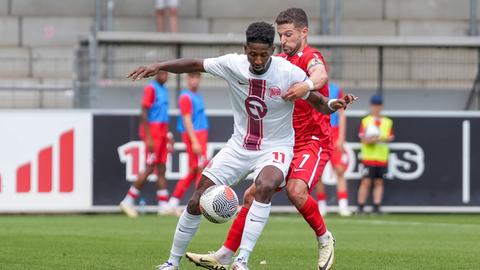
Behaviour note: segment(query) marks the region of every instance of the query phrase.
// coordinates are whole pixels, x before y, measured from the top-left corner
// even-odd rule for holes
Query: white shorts
[[[293,157],[293,147],[273,147],[266,150],[255,151],[247,150],[240,146],[236,146],[237,145],[230,142],[216,154],[203,171],[203,175],[207,177],[218,185],[226,185],[231,186],[246,178],[251,172],[254,180],[255,180],[262,169],[270,165],[276,167],[283,172],[284,179],[280,187],[285,186],[285,177],[287,176],[290,164]]]
[[[172,8],[173,6],[173,8],[178,6],[178,0],[156,0],[155,3],[155,8],[158,9],[163,9],[167,7]]]

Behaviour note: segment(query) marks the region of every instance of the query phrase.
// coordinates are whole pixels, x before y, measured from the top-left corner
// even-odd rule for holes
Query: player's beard
[[[300,39],[299,43],[298,41],[294,48],[292,48],[289,52],[289,47],[284,47],[282,48],[285,53],[289,56],[294,56],[300,49],[302,45],[302,41]]]

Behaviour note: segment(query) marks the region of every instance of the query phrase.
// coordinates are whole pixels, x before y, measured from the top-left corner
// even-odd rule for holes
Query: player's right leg
[[[368,197],[372,181],[370,177],[365,177],[361,180],[360,185],[358,190],[357,201],[358,208],[357,213],[359,214],[363,214],[364,212],[364,207]]]
[[[321,180],[317,182],[316,189],[317,195],[318,207],[320,212],[323,218],[324,217],[327,215],[327,196],[325,190],[325,188]]]
[[[169,259],[164,264],[157,266],[157,270],[164,270],[177,269],[181,258],[185,253],[186,249],[199,227],[201,219],[201,214],[199,204],[200,197],[208,187],[215,185],[215,182],[214,182],[205,176],[203,176],[198,186],[188,203],[186,210],[181,215],[178,221],[174,236]]]
[[[233,257],[240,245],[246,219],[250,207],[254,199],[256,189],[254,183],[244,192],[244,198],[242,207],[237,216],[234,220],[231,226],[224,244],[214,253],[202,254],[187,252],[186,257],[198,266],[208,269],[216,270],[227,269],[233,260]]]

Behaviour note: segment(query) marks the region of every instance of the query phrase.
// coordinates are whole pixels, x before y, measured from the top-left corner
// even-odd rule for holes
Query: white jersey
[[[246,55],[228,54],[220,57],[205,59],[203,64],[206,72],[226,80],[229,86],[229,94],[233,108],[234,122],[234,132],[229,142],[249,150],[261,150],[281,146],[293,147],[294,141],[294,131],[292,123],[292,115],[294,107],[293,102],[283,100],[282,96],[293,84],[304,81],[307,77],[303,70],[280,57],[272,56],[272,61],[267,71],[261,75],[252,74],[249,69],[250,65]]]

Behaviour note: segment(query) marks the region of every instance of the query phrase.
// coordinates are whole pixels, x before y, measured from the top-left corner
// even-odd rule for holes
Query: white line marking
[[[463,137],[462,144],[463,152],[462,150],[463,155],[462,164],[462,202],[466,204],[470,202],[470,120],[463,120]]]

